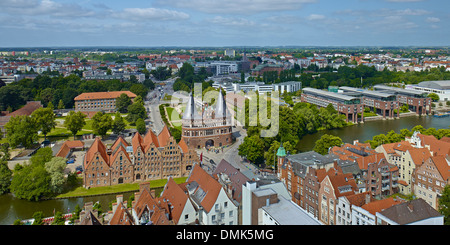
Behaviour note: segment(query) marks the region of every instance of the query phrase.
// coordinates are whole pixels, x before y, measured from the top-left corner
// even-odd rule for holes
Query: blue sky
[[[450,1],[446,0],[222,0],[133,0],[122,1],[110,0],[0,0],[0,47],[76,46],[278,46],[283,45],[318,46],[450,46]]]

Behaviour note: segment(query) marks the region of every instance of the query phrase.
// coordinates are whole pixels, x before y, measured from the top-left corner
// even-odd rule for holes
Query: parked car
[[[69,159],[67,162],[67,164],[69,164],[74,163],[74,159]]]

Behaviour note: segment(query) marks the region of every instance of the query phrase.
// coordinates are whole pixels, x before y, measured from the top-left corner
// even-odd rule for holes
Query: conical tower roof
[[[183,115],[183,119],[189,119],[187,120],[197,119],[199,115],[198,114],[195,105],[194,98],[192,94],[193,93],[191,93],[187,104]]]
[[[226,118],[227,116],[227,110],[226,103],[223,96],[223,95],[219,88],[219,93],[217,101],[216,99],[215,117],[216,118]]]

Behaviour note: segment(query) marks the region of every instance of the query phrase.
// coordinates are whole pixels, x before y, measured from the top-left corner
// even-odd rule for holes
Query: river
[[[417,125],[421,125],[425,128],[433,127],[437,129],[445,128],[449,128],[450,124],[450,117],[439,118],[428,116],[419,117],[415,116],[403,117],[399,119],[391,120],[368,121],[363,124],[358,124],[341,129],[331,130],[325,130],[309,135],[304,136],[299,142],[297,148],[299,152],[309,151],[313,149],[315,141],[319,139],[324,134],[331,134],[340,137],[345,143],[351,143],[356,139],[362,142],[372,138],[375,135],[383,133],[385,134],[391,130],[393,130],[398,133],[401,129],[406,128],[410,130]],[[116,198],[115,194],[91,197],[64,199],[40,201],[41,202],[31,202],[13,197],[12,194],[0,195],[0,225],[12,224],[17,219],[30,219],[35,212],[40,211],[44,212],[45,217],[53,216],[53,211],[60,211],[64,213],[72,212],[77,204],[82,208],[85,202],[95,202],[99,201],[104,212],[109,210],[109,203]],[[132,192],[122,194],[127,201]]]
[[[354,140],[358,140],[361,142],[372,139],[373,136],[380,134],[386,134],[393,129],[397,134],[402,129],[406,128],[406,129],[410,130],[417,125],[421,125],[425,128],[448,129],[450,125],[450,117],[443,117],[439,118],[431,116],[410,116],[406,117],[401,117],[400,119],[368,121],[362,124],[357,124],[340,129],[328,130],[323,130],[313,134],[306,135],[297,143],[297,152],[304,152],[312,150],[316,141],[321,138],[321,135],[328,134],[340,137],[344,143],[353,143]]]

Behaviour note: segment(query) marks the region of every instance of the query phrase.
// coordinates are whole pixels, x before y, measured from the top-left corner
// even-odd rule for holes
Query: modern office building
[[[331,92],[326,91],[313,88],[305,88],[302,90],[301,101],[314,104],[320,107],[327,107],[330,103],[340,113],[346,115],[346,122],[350,121],[356,124],[358,121],[363,122],[364,118],[363,111],[364,113],[364,106],[362,103],[360,98]],[[361,113],[361,117],[362,118],[358,119],[358,113]]]
[[[428,93],[427,92],[411,90],[409,89],[404,89],[396,87],[392,87],[384,85],[374,85],[375,92],[376,91],[387,94],[396,95],[400,106],[404,105],[408,105],[410,110],[415,111],[419,115],[423,115],[431,113],[431,99],[427,97]]]
[[[379,92],[362,89],[351,87],[344,86],[339,88],[339,92],[343,94],[361,98],[361,102],[362,101],[365,107],[369,107],[371,111],[373,111],[380,115],[385,119],[388,118],[392,119],[399,116],[398,110],[399,106],[396,95],[383,93]]]
[[[415,85],[406,85],[405,88],[407,89],[421,91],[429,93],[434,93],[438,95],[440,101],[449,101],[450,99],[450,80],[446,80],[442,81],[428,81],[420,82],[419,84]]]

